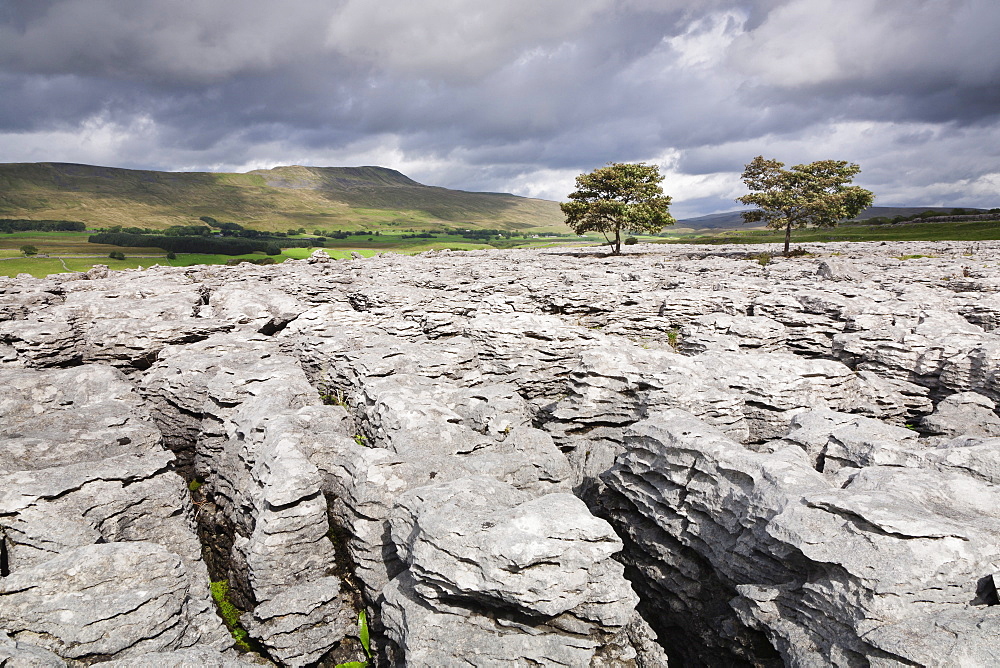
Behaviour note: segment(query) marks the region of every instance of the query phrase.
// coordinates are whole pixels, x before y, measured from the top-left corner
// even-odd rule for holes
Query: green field
[[[132,248],[87,243],[88,232],[25,232],[0,235],[0,276],[15,276],[23,272],[38,277],[70,271],[86,271],[96,264],[104,264],[113,269],[148,267],[156,264],[182,267],[196,265],[219,265],[235,258],[266,258],[262,252],[235,256],[216,254],[177,253],[175,259],[167,260],[165,250],[158,248]],[[433,238],[402,238],[402,234],[381,234],[371,237],[354,236],[341,240],[328,240],[324,249],[333,259],[349,259],[353,251],[368,257],[386,251],[407,254],[414,254],[430,250],[448,249],[457,251],[496,248],[488,244],[475,242],[457,235],[439,235]],[[556,245],[591,245],[603,241],[598,237],[541,237],[537,238],[518,238],[497,243],[505,247],[544,247]],[[288,259],[305,259],[317,248],[285,248],[280,255],[273,257],[277,263]],[[34,245],[40,253],[33,257],[24,257],[19,249],[23,245]],[[113,251],[120,251],[126,256],[125,260],[112,260],[107,255]],[[644,241],[655,237],[643,237]]]
[[[129,248],[87,243],[88,232],[22,232],[0,235],[0,276],[15,276],[23,272],[38,277],[70,271],[86,271],[95,264],[104,264],[113,269],[148,267],[155,264],[175,266],[210,265],[224,264],[234,258],[266,258],[262,252],[239,256],[179,253],[174,260],[168,260],[164,251],[158,248]],[[604,245],[602,236],[517,238],[497,241],[492,245],[478,242],[456,235],[439,235],[433,238],[404,238],[401,233],[384,233],[373,237],[354,236],[342,240],[328,239],[324,249],[334,259],[348,259],[354,251],[367,257],[386,251],[411,254],[432,250],[449,249],[457,251],[496,248],[530,248],[577,245]],[[808,229],[793,231],[792,243],[809,243],[833,241],[982,240],[1000,239],[1000,221],[984,222],[922,223],[877,226],[852,224],[829,229]],[[736,230],[704,235],[681,229],[671,230],[660,236],[636,236],[642,243],[752,244],[784,242],[783,232],[768,230]],[[287,248],[274,258],[276,262],[307,258],[316,248]],[[19,249],[23,245],[33,245],[39,249],[39,256],[23,257]],[[126,256],[125,260],[111,260],[107,254],[113,251],[122,251]]]
[[[127,254],[164,254],[163,250],[155,247],[145,248],[132,248],[126,249],[116,246],[89,243],[87,240],[92,232],[18,232],[7,234],[0,234],[0,257],[9,257],[13,255],[20,255],[19,248],[24,245],[32,245],[39,249],[39,253],[45,253],[61,255],[106,255],[113,251],[123,251]]]
[[[834,228],[809,228],[792,231],[792,244],[840,241],[935,241],[943,240],[964,241],[1000,240],[1000,221],[968,222],[930,223],[907,223],[892,225],[867,225],[859,224],[841,225]],[[719,244],[784,243],[784,231],[766,230],[734,230],[702,235],[691,235],[683,239],[664,241],[660,243]]]

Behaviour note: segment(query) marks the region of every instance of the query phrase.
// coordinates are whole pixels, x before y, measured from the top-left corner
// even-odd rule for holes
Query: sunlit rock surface
[[[322,256],[271,266],[165,268],[52,276],[44,280],[0,279],[0,663],[15,665],[327,665],[364,659],[357,613],[366,611],[375,665],[551,665],[590,666],[739,665],[997,665],[1000,498],[1000,242],[810,245],[813,255],[757,262],[761,247],[639,245],[614,258],[597,249],[443,252],[334,261]],[[209,581],[228,583],[231,622],[238,618],[248,642],[237,650],[209,594]]]

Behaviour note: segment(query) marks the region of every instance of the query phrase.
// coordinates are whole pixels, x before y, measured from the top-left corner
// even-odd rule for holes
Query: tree
[[[108,257],[111,259],[121,260],[125,260],[127,258],[122,251],[111,251]]]
[[[745,222],[765,222],[768,227],[775,229],[785,229],[784,254],[788,256],[792,229],[810,225],[818,227],[834,227],[838,221],[855,217],[875,200],[873,193],[861,187],[849,185],[861,169],[857,164],[833,160],[824,160],[794,166],[785,171],[783,162],[758,156],[745,167],[742,179],[752,193],[736,199],[741,203],[758,206],[756,210],[742,212]]]
[[[35,255],[39,252],[37,247],[30,245],[23,245],[18,249],[26,256],[31,256]]]
[[[611,163],[607,166],[576,177],[577,190],[569,194],[570,202],[560,204],[568,226],[578,234],[590,231],[602,232],[612,249],[612,253],[618,255],[621,251],[621,231],[657,233],[665,226],[677,222],[669,213],[670,197],[664,195],[660,184],[664,178],[659,172],[658,166],[641,163]]]

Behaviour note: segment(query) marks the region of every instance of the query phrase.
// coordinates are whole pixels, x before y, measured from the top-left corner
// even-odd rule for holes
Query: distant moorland
[[[332,230],[382,229],[419,230],[454,227],[567,232],[561,212],[555,202],[499,193],[468,192],[418,184],[396,170],[379,167],[279,167],[246,173],[162,172],[59,163],[0,163],[0,218],[83,221],[89,230],[117,226],[162,229],[178,225],[189,225],[204,216],[260,230],[271,231],[298,228]]]

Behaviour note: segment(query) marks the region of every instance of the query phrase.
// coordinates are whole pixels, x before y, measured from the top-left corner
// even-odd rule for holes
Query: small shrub
[[[668,343],[672,348],[677,349],[679,344],[679,338],[680,330],[676,328],[673,328],[667,331],[667,339]]]
[[[111,251],[108,256],[110,259],[121,260],[127,259],[123,252],[119,251]]]
[[[196,479],[193,479],[189,482],[188,487],[189,491],[193,492],[197,492],[203,484],[203,483]]]
[[[754,257],[761,266],[765,266],[769,264],[772,260],[772,254],[765,252],[760,254]]]
[[[791,250],[786,254],[786,257],[797,257],[808,256],[813,255],[808,251],[802,247],[798,247]]]
[[[172,260],[176,259],[176,254],[172,251],[167,253],[166,258],[166,259],[171,260]]]
[[[626,245],[634,245],[638,243],[638,241],[635,237],[631,236],[629,236],[622,242]]]

